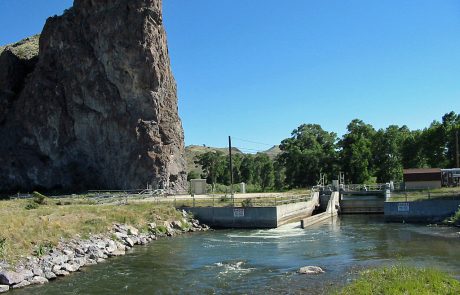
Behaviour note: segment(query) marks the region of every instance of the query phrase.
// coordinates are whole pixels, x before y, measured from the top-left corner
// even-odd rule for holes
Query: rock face
[[[100,189],[126,189],[143,188],[148,184],[160,188],[184,189],[186,182],[183,135],[183,130],[178,116],[176,86],[170,67],[165,31],[162,24],[162,0],[74,0],[74,6],[62,15],[49,18],[40,37],[40,54],[33,72],[14,66],[9,76],[15,81],[5,79],[0,86],[0,105],[0,190],[62,189],[67,190]],[[0,55],[1,74],[5,63],[14,64],[6,48]]]

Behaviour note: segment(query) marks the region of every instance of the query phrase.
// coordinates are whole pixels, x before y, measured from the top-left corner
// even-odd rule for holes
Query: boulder
[[[15,271],[20,274],[25,279],[23,280],[27,280],[34,277],[34,275],[33,271],[32,271],[28,269],[22,269]]]
[[[25,280],[25,279],[23,275],[19,273],[11,271],[2,271],[4,272],[0,272],[0,284],[7,285],[12,285],[17,284]]]
[[[4,293],[9,291],[9,287],[10,289],[9,285],[0,285],[0,293]]]
[[[315,266],[305,266],[301,268],[298,271],[299,274],[308,274],[306,275],[317,274],[324,273],[324,271],[321,267]]]
[[[106,247],[107,252],[110,253],[115,252],[113,251],[117,250],[117,246],[115,242],[111,240],[107,242]]]
[[[51,271],[48,271],[44,273],[44,277],[49,280],[55,279],[57,277],[55,273]]]
[[[126,252],[121,250],[116,250],[112,252],[109,255],[110,257],[115,256],[122,256],[126,254]]]
[[[128,247],[133,247],[135,244],[133,240],[130,238],[128,237],[124,239],[125,243],[125,245],[130,246]]]
[[[37,276],[33,277],[30,281],[31,284],[38,284],[40,285],[45,284],[49,282],[47,278],[40,276]]]
[[[79,265],[67,263],[63,265],[62,268],[63,269],[66,271],[70,272],[74,272],[78,270],[79,269]]]
[[[60,269],[61,270],[52,271],[58,276],[68,276],[70,273],[68,271]]]
[[[13,289],[16,289],[25,287],[31,285],[31,283],[29,281],[25,280],[21,282],[12,286]]]
[[[127,228],[128,235],[132,235],[137,236],[139,235],[139,230],[136,228],[132,226],[128,225],[126,225],[126,230]]]
[[[44,274],[43,270],[41,268],[35,267],[37,268],[33,268],[32,273],[33,271],[34,276],[43,276]]]

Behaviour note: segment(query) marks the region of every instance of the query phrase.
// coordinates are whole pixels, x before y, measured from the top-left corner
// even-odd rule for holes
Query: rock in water
[[[324,271],[321,267],[315,266],[306,266],[299,269],[298,273],[303,274],[309,274],[307,275],[313,274],[317,274],[324,273]]]
[[[40,37],[40,52],[37,64],[32,72],[22,69],[21,75],[28,75],[27,79],[10,75],[16,79],[7,88],[0,85],[0,100],[0,187],[4,190],[31,190],[35,188],[71,190],[86,189],[119,189],[142,188],[149,184],[155,187],[183,190],[186,184],[183,131],[177,108],[176,84],[171,71],[165,32],[162,19],[162,0],[122,0],[100,1],[74,0],[74,6],[62,15],[49,18]],[[0,54],[0,66],[3,59],[8,58],[8,64],[12,63],[11,56],[6,56],[6,49]],[[18,84],[22,87],[11,87]]]

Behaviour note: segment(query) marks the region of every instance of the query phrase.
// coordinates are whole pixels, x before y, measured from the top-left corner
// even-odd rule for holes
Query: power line
[[[237,147],[239,150],[244,151],[259,152],[265,152],[262,150],[258,150],[249,148]]]
[[[249,140],[236,137],[232,136],[233,139],[235,139],[246,142],[256,144],[268,146],[272,147],[275,145],[271,144],[263,143]]]

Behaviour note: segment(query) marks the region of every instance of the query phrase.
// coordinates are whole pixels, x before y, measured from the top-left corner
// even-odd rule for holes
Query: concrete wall
[[[441,182],[440,180],[438,181],[409,181],[405,182],[405,185],[406,189],[428,189],[441,188]]]
[[[222,207],[198,207],[196,208],[186,208],[185,210],[194,214],[194,216],[202,222],[212,227],[219,228],[277,228],[277,207],[250,207],[244,208]]]
[[[424,200],[426,201],[404,202],[385,202],[384,207],[385,220],[390,221],[396,221],[400,222],[404,221],[409,222],[419,222],[423,223],[438,222],[442,221],[446,218],[452,216],[459,208],[460,204],[460,200]]]
[[[209,207],[183,208],[188,212],[192,212],[197,219],[206,224],[212,227],[219,228],[275,228],[281,225],[292,222],[299,221],[303,218],[311,215],[319,200],[317,192],[310,201],[282,205],[271,207],[221,207]]]
[[[317,204],[313,204],[310,200],[310,202],[305,202],[290,204],[282,205],[276,207],[277,211],[277,226],[281,226],[281,225],[297,221],[299,221],[307,216],[310,216],[313,212]]]

